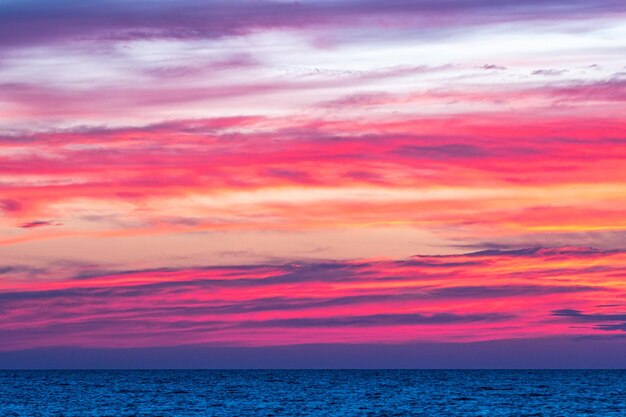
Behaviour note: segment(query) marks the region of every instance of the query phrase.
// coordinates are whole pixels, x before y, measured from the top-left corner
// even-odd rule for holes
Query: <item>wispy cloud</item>
[[[65,340],[79,346],[91,346],[94,337],[102,344],[107,337],[123,337],[125,346],[145,346],[148,341],[174,337],[182,344],[216,342],[238,345],[290,344],[315,341],[333,343],[353,340],[376,342],[386,332],[385,340],[399,342],[415,340],[456,341],[500,339],[532,334],[537,337],[552,335],[575,335],[581,332],[552,317],[566,317],[573,321],[598,324],[581,334],[619,330],[612,322],[623,320],[623,314],[587,314],[557,307],[573,303],[592,307],[602,300],[607,305],[623,296],[624,288],[613,281],[613,274],[621,270],[625,259],[623,252],[605,252],[571,248],[535,249],[509,251],[489,251],[451,256],[420,256],[402,260],[372,260],[171,268],[119,271],[98,271],[87,265],[75,265],[74,276],[63,280],[49,279],[41,281],[36,290],[27,282],[10,278],[19,270],[10,266],[4,269],[5,287],[0,293],[0,307],[5,320],[0,329],[5,339],[4,350],[21,345],[54,346]],[[273,335],[271,339],[260,339],[260,331]],[[37,340],[30,338],[30,334],[39,334]],[[307,332],[315,327],[315,335]]]
[[[460,342],[537,337],[612,337],[623,334],[624,269],[626,140],[623,34],[626,3],[616,0],[486,0],[190,1],[80,1],[0,0],[0,350],[69,345],[79,347],[138,347],[188,344],[243,346],[362,343]]]
[[[34,0],[29,2],[17,1],[3,2],[0,15],[6,23],[0,32],[0,37],[5,45],[19,45],[94,38],[108,40],[169,38],[174,39],[215,38],[247,34],[254,30],[292,28],[313,25],[339,24],[370,25],[392,18],[399,19],[399,25],[417,21],[430,27],[449,28],[474,24],[522,20],[572,19],[625,11],[622,2],[611,0],[604,0],[595,2],[554,0],[546,1],[527,0],[519,2],[476,1],[391,1],[371,0],[365,1],[343,0],[330,3],[307,1],[296,3],[272,1],[247,2],[239,1],[210,1],[201,6],[191,1],[176,2],[168,1],[143,1],[130,4],[125,2],[97,1],[86,5],[78,1],[67,1],[55,3]]]

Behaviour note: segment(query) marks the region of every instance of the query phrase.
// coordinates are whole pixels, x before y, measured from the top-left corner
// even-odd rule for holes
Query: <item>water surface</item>
[[[237,371],[197,370],[147,371],[0,371],[0,416],[152,416],[469,416],[626,416],[626,371],[507,371],[453,370],[263,370]]]

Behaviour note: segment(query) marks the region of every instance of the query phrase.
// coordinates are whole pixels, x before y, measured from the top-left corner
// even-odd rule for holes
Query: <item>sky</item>
[[[622,0],[315,0],[290,1],[94,0],[0,0],[0,367],[626,367],[626,7]]]

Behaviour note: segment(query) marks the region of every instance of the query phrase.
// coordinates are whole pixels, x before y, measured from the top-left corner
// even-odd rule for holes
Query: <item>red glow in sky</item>
[[[626,9],[622,1],[413,1],[210,2],[203,5],[191,1],[99,2],[9,2],[0,4],[0,47],[0,351],[55,347],[106,348],[192,345],[267,346],[319,343],[388,344],[564,337],[622,338],[626,333],[626,54]]]

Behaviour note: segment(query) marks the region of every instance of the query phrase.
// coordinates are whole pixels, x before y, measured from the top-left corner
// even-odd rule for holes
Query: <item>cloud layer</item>
[[[496,339],[618,334],[623,331],[625,286],[619,281],[626,259],[624,252],[601,252],[575,248],[563,248],[554,250],[490,251],[443,257],[415,257],[404,260],[373,260],[201,267],[181,269],[172,268],[126,271],[106,271],[78,268],[65,279],[49,279],[33,288],[29,281],[6,280],[0,298],[2,350],[10,350],[32,347],[73,346],[96,348],[199,344],[238,346],[288,345],[306,343],[363,343],[464,342]],[[19,274],[19,269],[7,267],[5,272]],[[596,311],[583,314],[580,310]]]
[[[204,344],[239,347],[320,343],[454,343],[520,338],[579,337],[616,338],[624,333],[624,251],[626,239],[626,137],[625,3],[617,0],[427,1],[340,0],[336,1],[74,1],[9,0],[0,3],[0,236],[0,350],[58,347],[106,348]]]

